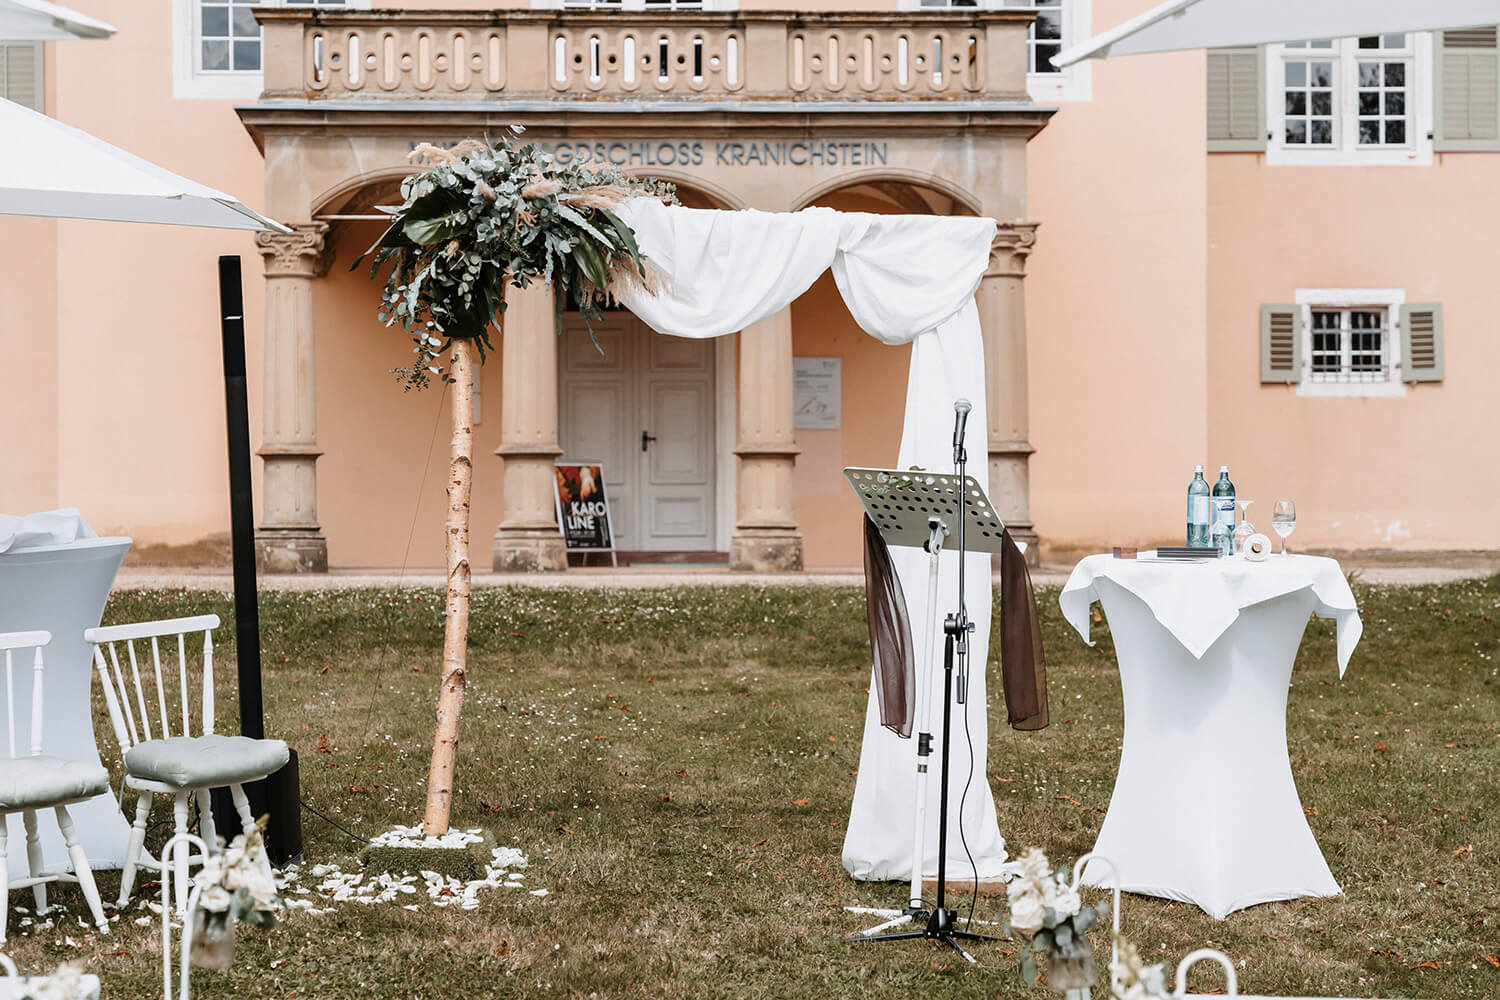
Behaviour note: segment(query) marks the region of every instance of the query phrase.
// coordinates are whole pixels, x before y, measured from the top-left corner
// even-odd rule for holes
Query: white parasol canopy
[[[1052,62],[1060,67],[1091,58],[1170,51],[1468,27],[1500,24],[1500,0],[1169,0],[1140,15],[1060,53]]]
[[[13,102],[0,100],[0,145],[13,153],[0,158],[0,214],[168,224],[228,229],[290,232],[285,227],[256,213],[231,196],[182,177],[75,128]]]
[[[109,24],[68,8],[42,0],[0,0],[0,41],[52,41],[72,39],[105,39],[114,34],[116,29]]]

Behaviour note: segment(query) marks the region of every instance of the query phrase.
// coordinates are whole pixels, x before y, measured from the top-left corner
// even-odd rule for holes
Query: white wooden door
[[[613,313],[592,324],[596,346],[580,316],[567,317],[559,367],[559,432],[565,460],[603,463],[617,548],[626,551],[709,551],[715,549],[715,458],[714,343],[656,335],[628,313]]]

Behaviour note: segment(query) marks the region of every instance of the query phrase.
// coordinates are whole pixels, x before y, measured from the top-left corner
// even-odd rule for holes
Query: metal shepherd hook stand
[[[918,677],[917,771],[911,897],[901,917],[850,938],[862,942],[931,938],[949,945],[973,965],[977,962],[958,942],[998,938],[955,929],[956,912],[946,907],[946,875],[952,709],[957,671],[957,703],[966,704],[971,635],[975,628],[967,613],[964,569],[969,546],[968,526],[979,532],[975,547],[980,551],[999,552],[1004,528],[979,483],[966,475],[967,454],[963,441],[971,405],[966,398],[955,402],[954,475],[892,470],[846,468],[845,473],[888,545],[920,546],[929,553],[928,617],[936,616],[939,557],[945,535],[956,532],[959,558],[957,611],[944,618],[944,698],[942,719],[936,898],[931,911],[925,907],[922,893],[927,794],[928,759],[932,751],[931,700],[927,693],[935,651],[936,629],[930,629],[923,673]],[[923,925],[919,930],[880,932],[907,922]]]

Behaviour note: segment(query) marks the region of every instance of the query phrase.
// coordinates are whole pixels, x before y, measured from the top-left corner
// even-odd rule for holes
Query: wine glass
[[[1255,531],[1254,526],[1247,520],[1248,508],[1254,501],[1237,499],[1236,502],[1239,507],[1239,523],[1234,532],[1235,552],[1239,553],[1243,552],[1244,546]]]
[[[1273,506],[1272,523],[1273,529],[1282,538],[1282,555],[1287,554],[1286,545],[1286,539],[1295,529],[1297,517],[1295,503],[1290,500],[1277,500]]]

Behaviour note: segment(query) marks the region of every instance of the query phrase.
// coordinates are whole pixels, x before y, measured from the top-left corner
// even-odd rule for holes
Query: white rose
[[[1028,892],[1011,899],[1011,925],[1014,930],[1032,935],[1043,927],[1045,908],[1041,899],[1037,894]]]
[[[199,908],[205,911],[214,912],[224,912],[228,910],[230,902],[230,894],[223,886],[215,884],[206,887],[199,893]]]
[[[1050,874],[1051,868],[1049,861],[1041,849],[1033,847],[1027,851],[1021,860],[1024,878],[1042,881]]]
[[[1078,913],[1082,905],[1078,892],[1070,888],[1059,888],[1056,893],[1051,905],[1054,911],[1061,917],[1069,917]]]

